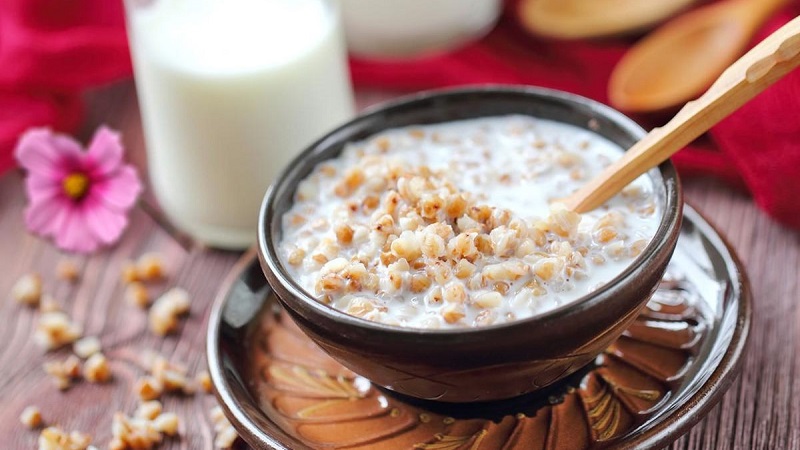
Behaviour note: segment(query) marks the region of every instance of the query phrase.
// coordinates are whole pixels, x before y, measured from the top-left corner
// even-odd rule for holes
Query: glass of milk
[[[344,27],[350,52],[361,57],[384,59],[399,58],[409,58],[449,50],[481,37],[492,29],[500,16],[503,4],[502,0],[340,0]]]
[[[176,227],[212,247],[242,249],[255,242],[259,205],[269,184],[293,156],[325,132],[354,115],[354,101],[346,61],[346,54],[336,3],[330,0],[126,0],[129,38],[145,135],[151,185],[163,210]]]

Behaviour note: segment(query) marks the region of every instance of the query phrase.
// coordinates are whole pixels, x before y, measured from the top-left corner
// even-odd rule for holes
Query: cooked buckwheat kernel
[[[111,380],[112,374],[106,357],[101,353],[94,353],[88,358],[84,364],[83,373],[86,380],[92,383],[105,383]]]
[[[131,261],[125,261],[122,266],[121,273],[121,278],[123,282],[127,284],[132,283],[137,281],[141,281],[139,276],[135,262]]]
[[[467,294],[466,290],[464,286],[461,282],[455,281],[451,281],[445,286],[443,296],[444,300],[450,303],[465,303],[467,299]]]
[[[293,265],[298,265],[302,264],[303,260],[306,255],[306,251],[301,248],[295,248],[290,254],[288,258],[289,263]]]
[[[129,417],[120,412],[114,414],[112,422],[112,438],[109,448],[113,450],[129,450],[151,449],[163,441],[164,435],[173,436],[177,434],[180,426],[180,419],[173,413],[160,413],[160,404],[156,406],[153,402],[148,402],[150,405],[146,411],[137,410],[141,415],[135,414],[134,417]]]
[[[195,382],[200,388],[203,392],[208,393],[213,393],[213,386],[211,378],[208,372],[202,371],[195,376]]]
[[[154,400],[160,398],[164,390],[163,385],[159,380],[151,376],[145,376],[138,379],[133,389],[141,400],[146,401]]]
[[[149,305],[150,297],[147,288],[142,282],[134,281],[129,283],[125,290],[124,297],[128,304],[144,309]]]
[[[43,422],[42,416],[40,411],[38,407],[34,406],[27,406],[21,413],[19,418],[21,423],[27,427],[31,429],[37,428],[41,426]]]
[[[229,449],[233,446],[237,439],[238,435],[235,429],[226,418],[223,411],[219,406],[216,406],[211,409],[210,414],[212,422],[214,425],[215,434],[214,447],[218,449]]]
[[[156,300],[150,309],[148,316],[149,329],[155,334],[159,336],[164,336],[172,332],[176,331],[179,325],[179,317],[189,312],[190,304],[188,293],[184,289],[178,288],[172,288]]]
[[[143,281],[155,281],[163,279],[166,275],[165,265],[162,256],[157,253],[145,253],[138,258],[136,264],[137,279]]]
[[[66,313],[58,311],[42,313],[39,318],[34,335],[35,342],[46,350],[52,350],[72,343],[78,339],[82,333],[82,327],[72,322]]]
[[[628,251],[630,257],[638,257],[647,245],[648,241],[644,239],[639,240],[635,241],[631,244],[629,248],[629,253]]]
[[[157,430],[163,433],[168,436],[175,436],[178,432],[180,424],[180,420],[176,414],[171,412],[167,412],[159,415],[153,420],[153,424]]]
[[[73,351],[79,358],[86,359],[102,350],[101,344],[98,338],[93,336],[88,336],[80,339],[76,341],[73,345]]]
[[[159,416],[162,412],[163,406],[160,401],[154,400],[143,402],[139,405],[134,413],[134,417],[143,419],[152,420]]]
[[[39,450],[87,450],[91,443],[92,439],[90,435],[81,433],[74,431],[68,433],[57,427],[51,426],[41,431],[38,440],[38,446]]]
[[[158,397],[164,392],[180,392],[184,394],[191,394],[195,392],[199,384],[188,377],[186,368],[182,365],[171,363],[164,356],[149,352],[143,355],[143,366],[147,370],[149,375],[139,380],[147,391],[145,395],[153,398],[148,398],[142,397],[143,401]],[[204,388],[202,385],[198,387]]]
[[[62,259],[57,265],[56,269],[56,273],[58,278],[69,282],[75,282],[79,279],[80,275],[80,270],[77,262],[73,259]]]
[[[43,369],[51,378],[56,386],[60,390],[65,390],[71,387],[72,380],[80,377],[81,369],[80,361],[75,355],[71,355],[62,361],[50,361],[43,364]]]
[[[480,307],[485,309],[496,308],[500,306],[504,297],[498,292],[485,292],[487,293],[478,294],[474,299],[473,303]]]
[[[13,298],[19,303],[31,306],[38,306],[42,295],[42,278],[37,274],[32,273],[23,276],[13,285],[11,293]]]
[[[338,241],[342,244],[349,244],[352,242],[354,233],[352,228],[346,224],[338,224],[335,229],[335,233]]]
[[[491,310],[484,309],[475,318],[474,322],[476,326],[486,326],[495,323],[497,314]]]
[[[456,323],[465,317],[465,310],[464,306],[460,304],[453,303],[444,306],[441,310],[443,319],[450,324]]]

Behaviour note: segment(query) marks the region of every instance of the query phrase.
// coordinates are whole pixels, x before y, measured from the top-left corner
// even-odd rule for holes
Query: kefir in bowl
[[[328,353],[356,372],[387,388],[419,398],[458,402],[506,399],[544,387],[584,366],[618,336],[646,302],[657,285],[676,244],[681,216],[679,184],[669,162],[639,178],[601,208],[583,215],[567,210],[559,201],[588,181],[644,134],[641,129],[619,113],[579,96],[534,88],[484,87],[421,94],[364,114],[320,140],[291,163],[266,196],[260,218],[260,256],[267,279],[298,325]]]

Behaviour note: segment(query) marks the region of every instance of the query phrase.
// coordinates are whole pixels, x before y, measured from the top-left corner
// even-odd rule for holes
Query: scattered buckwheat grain
[[[56,270],[56,274],[59,279],[67,281],[73,283],[77,281],[80,277],[80,270],[78,264],[74,259],[68,258],[60,261],[57,265]]]
[[[75,355],[71,355],[62,361],[51,361],[44,363],[42,367],[47,374],[50,375],[55,385],[61,390],[65,390],[71,387],[72,381],[80,376],[81,372],[81,364],[79,359]]]
[[[214,442],[215,448],[222,449],[230,449],[234,444],[238,436],[238,435],[235,429],[226,418],[223,411],[220,406],[215,406],[210,411],[211,420],[214,426],[214,430],[216,434]]]
[[[72,343],[82,336],[82,327],[72,321],[66,313],[58,311],[53,311],[40,314],[34,335],[35,342],[46,350],[52,350]]]
[[[150,331],[159,336],[164,336],[177,330],[179,323],[179,317],[189,312],[190,304],[188,293],[184,289],[178,288],[172,288],[156,300],[150,309],[148,319]]]
[[[13,298],[19,303],[31,306],[38,306],[42,295],[42,279],[38,274],[33,273],[22,276],[13,286],[11,292]]]
[[[94,336],[86,336],[76,341],[73,345],[73,350],[76,355],[82,359],[86,359],[102,350],[101,344],[98,338]]]
[[[129,284],[134,282],[141,281],[138,276],[136,264],[132,261],[124,261],[121,271],[121,279],[125,284]]]
[[[68,433],[58,427],[52,426],[41,431],[38,440],[38,446],[39,450],[87,450],[90,446],[92,439],[90,435],[74,431]]]
[[[157,430],[164,434],[168,436],[175,436],[178,432],[180,425],[180,421],[178,416],[174,413],[170,412],[166,412],[161,414],[154,419],[153,418],[153,423]]]
[[[101,353],[94,353],[88,358],[84,364],[83,373],[85,379],[91,383],[105,383],[111,380],[112,374],[106,357]]]
[[[140,407],[134,417],[130,417],[120,412],[115,413],[112,420],[112,439],[109,445],[110,450],[129,450],[151,449],[163,442],[164,436],[177,436],[180,426],[180,420],[176,414],[169,412],[162,412],[160,402],[149,402],[144,410]]]
[[[199,386],[202,391],[206,393],[211,393],[213,390],[213,386],[212,381],[208,372],[202,371],[196,375],[195,379],[195,383]]]
[[[164,390],[163,383],[151,376],[145,376],[138,379],[134,387],[135,392],[141,400],[146,401],[154,400],[160,398]]]
[[[165,265],[162,255],[155,253],[145,253],[137,261],[136,268],[139,279],[143,281],[157,281],[163,279],[166,275]]]
[[[127,286],[124,295],[124,297],[127,303],[143,309],[148,306],[150,299],[148,291],[146,287],[142,282],[134,281]]]
[[[24,409],[20,415],[20,422],[27,427],[31,429],[37,428],[41,426],[43,422],[42,416],[40,411],[38,407],[34,406],[29,406]]]
[[[134,417],[143,419],[152,420],[159,416],[163,410],[163,406],[160,401],[155,400],[143,402],[139,405],[134,413]]]
[[[188,377],[186,367],[182,365],[169,362],[164,356],[155,354],[152,359],[148,369],[151,376],[162,384],[164,392],[180,392],[186,394],[194,393],[195,389],[194,383],[192,379]]]

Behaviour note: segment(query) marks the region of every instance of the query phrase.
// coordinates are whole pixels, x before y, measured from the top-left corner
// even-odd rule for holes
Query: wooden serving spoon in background
[[[698,0],[523,0],[519,3],[518,10],[521,25],[531,32],[539,35],[563,39],[575,39],[601,37],[620,35],[648,28],[674,15]]]
[[[799,16],[769,36],[723,72],[706,93],[696,100],[688,103],[663,127],[654,129],[632,147],[618,160],[573,194],[562,201],[569,208],[578,212],[586,212],[598,207],[643,173],[661,163],[795,68],[800,64],[800,17]]]
[[[614,69],[609,82],[609,100],[614,107],[629,112],[647,112],[663,110],[682,104],[700,95],[726,67],[743,54],[756,32],[773,13],[786,4],[789,0],[727,0],[700,8],[674,19],[644,38],[627,53]]]

